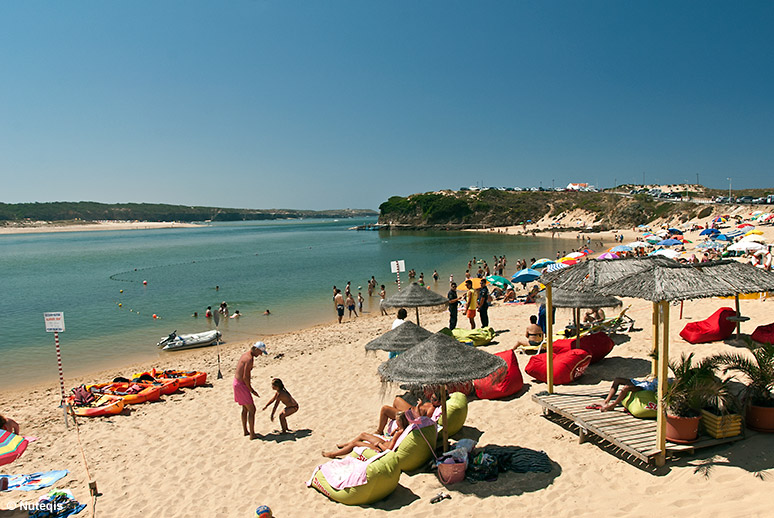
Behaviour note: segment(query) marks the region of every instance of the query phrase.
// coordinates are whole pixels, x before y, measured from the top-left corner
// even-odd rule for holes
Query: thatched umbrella
[[[622,302],[618,299],[614,297],[601,295],[599,293],[585,292],[581,292],[558,288],[553,288],[552,307],[567,308],[571,308],[573,311],[574,322],[576,334],[577,346],[580,346],[580,330],[579,325],[581,308],[595,308],[602,307],[607,308],[621,306]],[[538,296],[540,304],[545,302],[545,295],[542,294]]]
[[[443,450],[447,450],[448,432],[446,409],[446,388],[447,384],[466,382],[486,377],[498,370],[507,368],[505,361],[498,357],[471,346],[466,345],[445,334],[435,333],[430,337],[398,356],[383,363],[377,369],[384,382],[402,383],[411,387],[441,387],[443,437]]]
[[[387,332],[365,345],[365,350],[381,350],[391,352],[403,352],[418,344],[433,335],[433,333],[409,321],[405,321],[397,327]]]
[[[669,347],[669,305],[670,301],[736,295],[737,303],[737,319],[739,315],[738,293],[750,293],[774,290],[774,274],[758,270],[751,266],[727,260],[692,265],[675,263],[658,265],[654,267],[620,279],[599,288],[600,293],[609,295],[628,296],[650,300],[658,307],[658,312],[654,311],[654,350],[658,350],[658,365],[654,372],[658,377],[658,400],[663,401],[668,373]],[[665,410],[661,404],[657,417],[657,447],[662,451],[656,463],[662,464],[665,460],[666,446],[666,429]],[[660,320],[662,338],[659,349],[658,324]]]
[[[418,307],[425,307],[442,305],[449,303],[447,298],[415,283],[411,283],[408,287],[385,299],[382,304],[386,307],[416,307],[417,325],[419,325],[419,316]]]

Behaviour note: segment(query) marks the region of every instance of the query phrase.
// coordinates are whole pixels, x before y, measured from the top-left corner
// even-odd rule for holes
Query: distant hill
[[[343,209],[318,211],[287,209],[243,209],[142,203],[110,204],[86,201],[73,202],[20,203],[16,204],[0,203],[0,224],[27,221],[70,221],[74,220],[91,221],[110,220],[169,221],[190,222],[211,220],[217,221],[263,220],[305,218],[343,218],[376,216],[378,212],[367,209]]]
[[[380,205],[379,223],[415,228],[475,228],[520,225],[529,221],[536,222],[544,218],[552,220],[574,211],[586,213],[597,226],[611,228],[624,228],[649,223],[657,219],[687,221],[696,217],[704,218],[721,208],[713,203],[698,203],[710,201],[705,192],[684,192],[680,201],[655,198],[646,194],[630,194],[628,189],[624,192],[586,192],[545,190],[531,191],[514,191],[495,189],[476,191],[469,190],[455,191],[448,190],[411,195],[407,197],[393,196]]]

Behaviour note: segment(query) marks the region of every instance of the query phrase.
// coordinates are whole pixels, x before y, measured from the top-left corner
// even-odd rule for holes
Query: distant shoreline
[[[105,221],[83,222],[45,222],[41,221],[27,224],[13,224],[0,226],[0,234],[18,234],[64,232],[99,231],[122,230],[156,229],[179,228],[193,228],[202,226],[201,224],[195,223],[169,222],[137,221]]]

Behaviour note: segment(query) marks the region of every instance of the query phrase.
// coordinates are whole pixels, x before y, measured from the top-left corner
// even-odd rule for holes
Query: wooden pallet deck
[[[607,392],[583,390],[571,390],[560,393],[549,394],[545,392],[531,396],[532,400],[542,406],[544,410],[560,415],[573,422],[579,428],[579,442],[583,443],[590,432],[644,462],[651,463],[660,452],[656,447],[656,420],[638,419],[624,412],[620,406],[608,412],[585,408],[590,405],[600,404]],[[666,442],[667,453],[685,452],[692,453],[697,449],[735,441],[741,439],[743,434],[735,437],[716,439],[706,436],[700,436],[698,441],[685,445]]]

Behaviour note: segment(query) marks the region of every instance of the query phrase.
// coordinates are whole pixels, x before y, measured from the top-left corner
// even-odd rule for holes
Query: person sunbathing
[[[20,432],[20,428],[18,424],[13,420],[2,415],[0,415],[0,430],[5,430],[11,433],[18,435]]]
[[[537,316],[531,314],[530,319],[530,323],[526,328],[525,337],[521,337],[517,338],[517,343],[513,350],[520,346],[540,346],[543,341],[544,336],[542,328],[537,325]]]
[[[504,302],[511,302],[516,300],[516,295],[514,290],[512,286],[509,286],[506,291],[505,293]]]
[[[398,439],[409,425],[408,420],[404,412],[397,412],[396,417],[397,428],[389,439],[383,436],[371,434],[366,432],[361,433],[353,440],[343,444],[337,444],[337,450],[328,452],[323,451],[321,455],[331,458],[336,458],[351,453],[356,446],[365,447],[379,452],[383,452],[394,448]]]
[[[584,323],[595,323],[602,322],[605,318],[605,313],[601,308],[597,307],[598,308],[592,308],[588,310],[585,314],[584,319]]]
[[[533,303],[537,302],[536,301],[539,290],[539,288],[536,284],[527,295],[525,301],[526,304]]]
[[[629,393],[644,390],[656,391],[658,383],[658,377],[649,377],[642,381],[633,379],[617,377],[613,381],[611,388],[607,397],[599,409],[602,411],[609,411],[616,407]],[[619,387],[622,389],[616,398]]]
[[[412,410],[413,414],[419,417],[423,416],[431,418],[435,410],[441,403],[440,399],[435,392],[428,392],[424,396],[428,399],[424,402],[422,398],[412,398],[410,393],[407,393],[394,399],[392,406],[386,405],[380,409],[379,424],[375,433],[379,435],[383,434],[386,425],[389,419],[396,419],[397,412],[404,412],[408,410]],[[413,400],[417,403],[413,405],[407,399]]]

